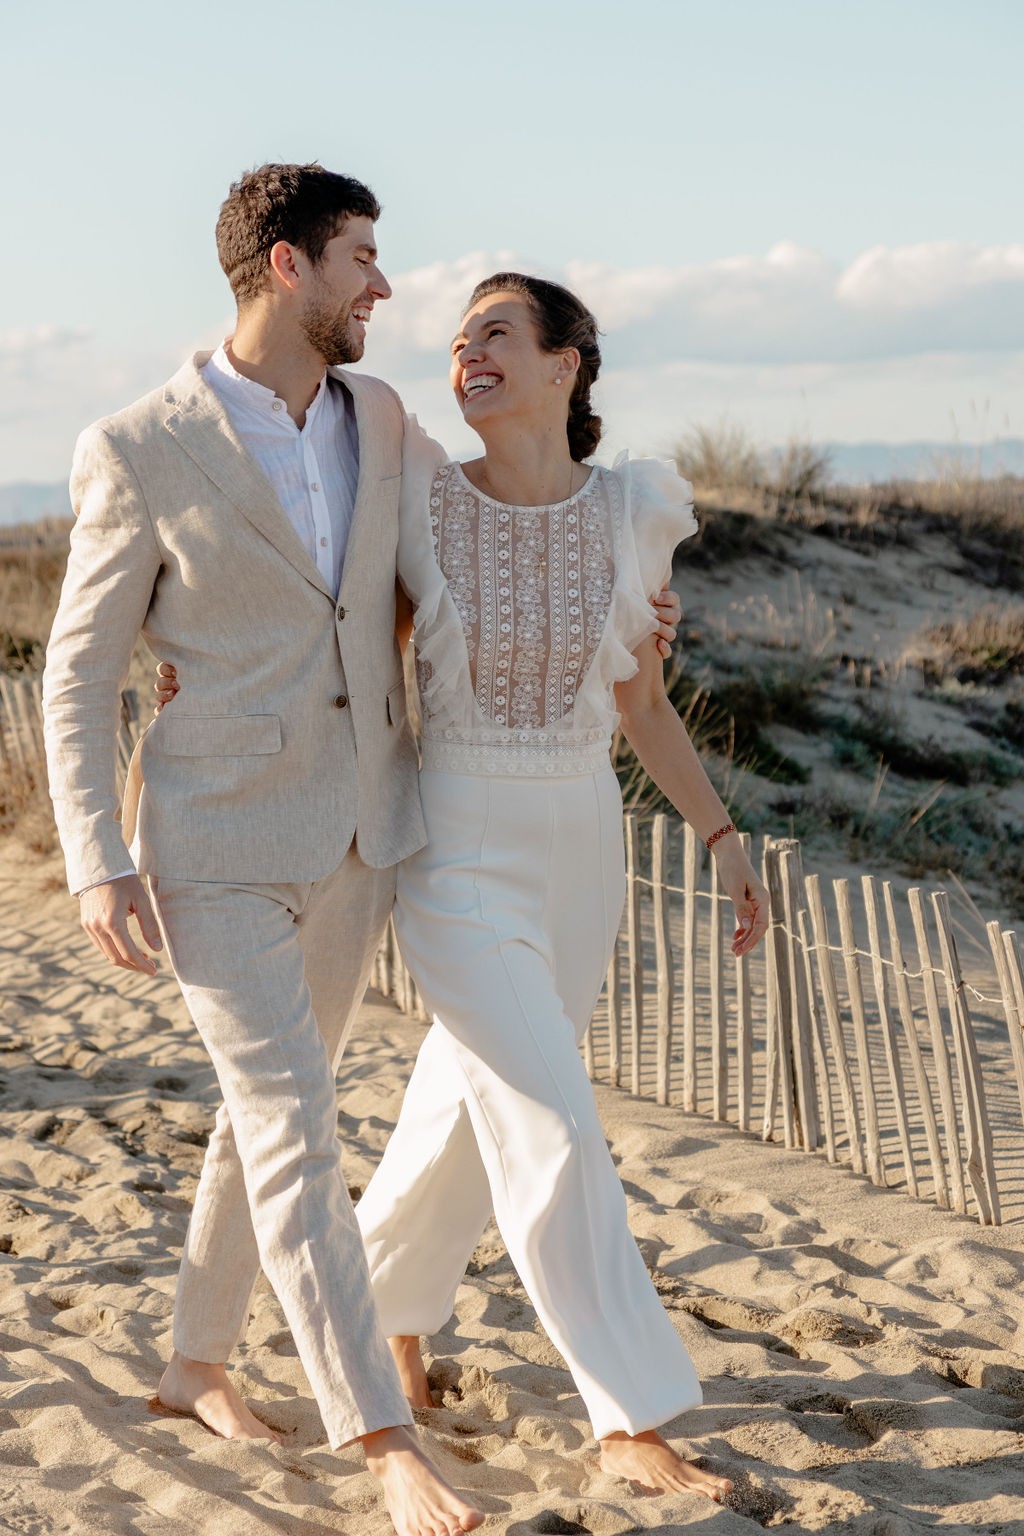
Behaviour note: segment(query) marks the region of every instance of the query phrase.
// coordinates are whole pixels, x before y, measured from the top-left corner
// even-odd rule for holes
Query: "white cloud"
[[[160,347],[117,350],[102,345],[86,331],[46,326],[27,332],[8,332],[0,338],[0,478],[5,482],[20,480],[56,481],[67,478],[76,436],[89,422],[122,406],[160,384],[178,365],[178,359]]]
[[[392,278],[394,298],[376,306],[369,332],[367,367],[388,378],[397,370],[417,377],[421,372],[438,373],[446,370],[449,344],[474,285],[482,278],[497,271],[515,269],[516,257],[508,251],[488,252],[476,251],[449,262],[436,262]]]
[[[41,325],[33,328],[21,328],[0,332],[0,358],[31,357],[41,353],[62,352],[90,339],[91,333],[88,329],[80,327],[66,327],[51,325]]]
[[[769,441],[795,433],[838,440],[942,438],[1024,435],[1024,245],[989,246],[952,241],[904,247],[873,247],[844,267],[815,251],[783,242],[762,255],[741,255],[712,262],[630,268],[577,260],[559,272],[507,251],[478,251],[398,275],[392,301],[378,306],[370,328],[365,369],[390,380],[452,452],[472,452],[477,444],[454,409],[447,383],[448,343],[473,284],[491,271],[520,268],[567,282],[592,306],[604,331],[604,365],[599,392],[610,446],[657,447],[671,442],[687,424],[729,416]],[[75,329],[54,326],[0,334],[0,462],[3,479],[63,477],[78,428],[162,382],[194,348],[140,345],[132,354]]]
[[[836,292],[840,301],[859,308],[886,311],[932,309],[957,303],[969,294],[989,289],[1016,288],[1018,300],[1024,288],[1024,245],[993,247],[949,241],[895,248],[876,246],[863,253],[840,275]]]
[[[666,452],[692,425],[726,420],[743,425],[760,443],[779,444],[794,436],[811,440],[902,442],[910,440],[989,442],[998,437],[1024,436],[1024,351],[1016,353],[931,354],[926,356],[841,363],[755,364],[679,361],[648,367],[609,368],[602,373],[594,397],[605,427],[599,457],[608,463],[623,446],[638,452]],[[408,406],[451,453],[465,457],[480,450],[479,441],[462,421],[444,380],[395,376],[391,378]]]
[[[987,246],[952,241],[904,247],[873,247],[844,268],[819,253],[784,241],[760,256],[735,256],[708,263],[628,268],[578,259],[550,275],[569,283],[592,307],[606,335],[606,356],[610,366],[658,365],[686,358],[722,362],[787,364],[911,356],[937,351],[1015,350],[1024,347],[1024,245]],[[514,255],[477,253],[451,263],[435,263],[397,277],[393,301],[378,311],[373,328],[373,358],[379,363],[418,377],[427,351],[434,351],[439,361],[473,281],[490,270],[518,264]]]

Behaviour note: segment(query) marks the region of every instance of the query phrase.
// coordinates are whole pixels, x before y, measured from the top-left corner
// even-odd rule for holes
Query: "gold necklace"
[[[491,485],[487,471],[485,458],[481,464],[479,475],[481,482],[486,482],[479,487],[489,499],[500,501],[502,499],[495,496],[493,490],[488,489]],[[568,489],[564,500],[569,501],[573,495],[573,484],[575,477],[576,464],[571,459]],[[515,504],[502,503],[506,505],[519,505]],[[556,504],[542,504],[544,505],[558,505]]]

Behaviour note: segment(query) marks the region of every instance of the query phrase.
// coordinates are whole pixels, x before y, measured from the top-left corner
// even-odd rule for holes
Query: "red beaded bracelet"
[[[706,847],[710,850],[717,841],[729,833],[738,830],[734,822],[729,822],[715,831],[711,836],[706,839]]]

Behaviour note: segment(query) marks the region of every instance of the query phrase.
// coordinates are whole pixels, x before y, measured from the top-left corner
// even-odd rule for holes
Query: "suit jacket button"
[[[337,620],[344,620],[346,613],[345,606],[339,605],[336,611]]]
[[[334,704],[336,708],[341,709],[345,708],[348,704],[348,699],[346,695],[340,694],[334,700]]]

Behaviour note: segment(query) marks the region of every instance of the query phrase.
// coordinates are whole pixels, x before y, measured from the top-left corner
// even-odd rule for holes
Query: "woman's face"
[[[452,343],[450,379],[455,396],[467,422],[476,429],[496,417],[521,416],[530,418],[554,413],[566,417],[573,383],[573,358],[545,352],[541,348],[536,325],[529,302],[519,294],[499,293],[487,296],[467,312]],[[562,379],[561,388],[554,383],[557,377]]]

